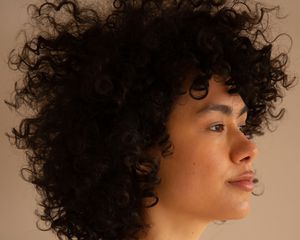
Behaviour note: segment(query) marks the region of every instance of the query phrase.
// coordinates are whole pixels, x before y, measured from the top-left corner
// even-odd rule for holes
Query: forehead
[[[187,107],[192,108],[202,108],[206,106],[208,107],[212,105],[226,105],[232,109],[233,114],[238,114],[239,111],[244,108],[244,113],[247,109],[244,102],[239,94],[229,94],[228,91],[230,86],[225,85],[226,79],[222,77],[217,75],[213,75],[211,79],[208,82],[209,86],[208,87],[208,95],[204,98],[199,100],[194,98],[187,92],[196,76],[194,71],[187,76],[186,81],[184,85],[186,92],[186,94],[181,97],[178,102],[181,104],[187,104],[186,108]],[[225,111],[223,107],[223,112]]]

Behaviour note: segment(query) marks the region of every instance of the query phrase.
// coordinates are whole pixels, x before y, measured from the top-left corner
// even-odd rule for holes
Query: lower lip
[[[252,181],[242,180],[244,181],[228,182],[228,183],[235,187],[239,188],[240,189],[248,192],[252,192],[254,187],[254,185]]]

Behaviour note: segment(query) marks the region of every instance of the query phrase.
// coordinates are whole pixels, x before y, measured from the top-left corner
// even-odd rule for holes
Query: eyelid
[[[217,123],[210,124],[209,129],[210,131],[217,132],[221,132],[219,131],[212,130],[212,126],[213,127],[222,125],[223,129],[222,132],[224,130],[225,126],[225,124],[221,122],[215,122]]]
[[[217,122],[210,124],[209,129],[209,130],[215,132],[221,132],[219,131],[212,130],[212,128],[216,126],[221,126],[221,124],[223,129],[222,132],[224,129],[226,124],[225,124],[222,122]],[[245,123],[241,123],[243,124],[239,124],[238,127],[239,128],[246,127],[247,124]]]

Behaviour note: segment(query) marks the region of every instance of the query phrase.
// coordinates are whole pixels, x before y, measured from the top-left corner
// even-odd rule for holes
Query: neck
[[[147,208],[145,213],[146,223],[150,224],[150,228],[147,234],[142,235],[138,238],[141,240],[198,240],[210,221],[204,219],[200,219],[187,214],[183,215],[178,211],[173,211],[164,206],[159,202],[156,206],[151,208]]]

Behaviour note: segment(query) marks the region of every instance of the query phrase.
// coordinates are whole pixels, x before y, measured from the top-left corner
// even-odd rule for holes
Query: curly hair
[[[21,51],[10,51],[9,66],[24,73],[21,82],[15,82],[14,98],[5,103],[17,110],[24,106],[33,111],[31,115],[25,118],[7,135],[17,148],[26,150],[27,165],[21,169],[21,175],[27,181],[34,184],[41,197],[39,204],[43,209],[42,213],[36,213],[60,238],[88,240],[137,239],[137,234],[149,227],[144,221],[144,208],[155,206],[159,200],[154,190],[160,179],[157,175],[161,158],[150,156],[149,151],[155,146],[159,146],[163,157],[171,153],[172,144],[165,125],[177,98],[183,94],[183,81],[190,68],[199,70],[189,89],[189,94],[196,99],[205,99],[209,88],[208,82],[213,74],[229,77],[225,84],[230,85],[229,94],[239,94],[249,108],[245,133],[250,139],[255,135],[262,135],[272,121],[283,117],[284,109],[275,114],[277,100],[284,98],[284,91],[292,87],[295,78],[289,77],[286,72],[288,57],[286,52],[273,53],[274,42],[268,39],[269,25],[266,19],[273,10],[278,12],[278,8],[267,8],[259,4],[251,6],[244,1],[200,0],[180,0],[174,1],[152,0],[114,0],[111,11],[107,11],[94,5],[82,5],[75,0],[55,0],[43,2],[39,5],[32,4],[28,6],[36,32],[26,39]],[[144,199],[152,199],[151,205],[145,205]]]

